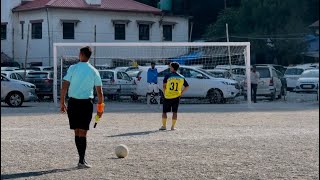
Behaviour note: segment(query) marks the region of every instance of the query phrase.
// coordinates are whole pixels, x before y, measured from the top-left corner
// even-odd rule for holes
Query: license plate
[[[312,85],[303,85],[303,88],[312,88]]]

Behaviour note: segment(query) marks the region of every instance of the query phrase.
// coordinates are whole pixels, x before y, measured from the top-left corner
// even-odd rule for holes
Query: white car
[[[100,75],[103,83],[103,91],[107,98],[113,100],[117,99],[121,96],[131,96],[132,100],[137,100],[136,91],[136,85],[134,79],[130,77],[127,73],[119,71],[113,70],[99,70]]]
[[[178,73],[184,76],[186,80],[190,86],[188,91],[186,91],[182,98],[205,98],[209,99],[210,103],[223,103],[226,99],[230,99],[234,98],[238,95],[240,91],[240,87],[237,81],[221,78],[214,78],[211,74],[200,68],[189,66],[180,66]],[[150,67],[140,67],[141,71],[138,78],[137,87],[137,95],[146,97],[147,93],[147,71]],[[170,73],[170,68],[167,66],[156,66],[158,73],[158,85],[160,89],[160,93],[163,97],[162,89],[164,76]]]
[[[293,91],[295,89],[297,82],[301,75],[304,71],[309,69],[313,69],[312,67],[308,66],[295,66],[293,67],[288,67],[284,75],[285,79],[286,77],[287,85],[287,90],[289,91]]]
[[[229,70],[225,69],[206,69],[207,72],[211,73],[214,77],[219,78],[221,78],[232,79],[232,75]]]
[[[13,80],[5,77],[6,76],[1,75],[1,101],[6,103],[10,106],[13,107],[17,107],[21,106],[23,102],[24,102],[30,101],[38,99],[35,93],[35,86],[30,83],[25,82],[17,80]]]
[[[33,66],[29,68],[28,69],[36,71],[53,71],[53,66]]]
[[[9,70],[10,71],[20,69],[17,67],[1,67],[1,71],[8,71]]]
[[[1,75],[3,75],[8,78],[11,79],[19,80],[22,81],[23,79],[23,78],[20,74],[15,71],[7,70],[9,71],[1,71]]]
[[[302,73],[300,78],[298,79],[295,90],[293,91],[298,92],[308,92],[317,93],[319,86],[318,88],[319,80],[319,69],[310,69],[312,70],[307,70]]]
[[[257,73],[258,71],[260,75],[260,79],[258,83],[257,92],[257,96],[261,96],[270,97],[271,100],[276,100],[274,99],[278,98],[280,99],[282,95],[282,88],[281,77],[277,76],[280,72],[275,69],[272,65],[265,65],[263,66],[256,66]],[[247,86],[245,82],[244,85],[244,95],[245,99],[247,99],[247,95],[246,90],[247,92]]]
[[[239,82],[239,83],[245,79],[246,77],[246,67],[244,66],[235,65],[231,65],[231,79],[233,79]],[[230,72],[230,65],[219,65],[215,67],[216,70],[220,69],[229,70]]]

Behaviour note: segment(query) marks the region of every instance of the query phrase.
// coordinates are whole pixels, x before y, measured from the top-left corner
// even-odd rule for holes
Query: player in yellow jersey
[[[163,81],[163,89],[165,100],[164,98],[163,106],[162,123],[162,127],[158,130],[166,130],[167,115],[168,111],[173,113],[171,130],[175,130],[175,126],[177,119],[178,105],[179,107],[180,98],[184,93],[184,92],[188,90],[189,86],[187,82],[183,76],[177,73],[177,71],[179,68],[179,63],[175,62],[171,62],[173,63],[170,63],[170,74],[166,75]]]

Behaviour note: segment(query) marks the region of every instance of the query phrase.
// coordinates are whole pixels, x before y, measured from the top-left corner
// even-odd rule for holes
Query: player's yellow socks
[[[172,119],[172,128],[174,128],[177,121],[176,119]]]
[[[168,118],[162,118],[162,123],[163,127],[166,127],[167,119]]]

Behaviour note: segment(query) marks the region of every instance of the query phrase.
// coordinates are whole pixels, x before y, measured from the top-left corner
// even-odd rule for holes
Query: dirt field
[[[247,179],[319,179],[319,103],[297,103],[272,102],[254,104],[249,108],[244,104],[211,105],[207,104],[183,104],[180,109],[181,113],[177,125],[178,131],[158,132],[161,122],[161,110],[155,105],[150,108],[143,104],[115,103],[107,104],[106,113],[96,129],[91,128],[88,135],[87,160],[94,168],[79,170],[75,168],[78,160],[77,153],[74,143],[74,137],[73,132],[69,130],[67,116],[58,113],[52,103],[25,103],[25,107],[17,108],[1,107],[1,179],[61,179],[65,180],[82,179],[87,180],[110,179],[114,180],[121,179],[127,180],[146,179]],[[126,144],[130,150],[129,156],[125,159],[115,159],[114,149],[117,144]]]

